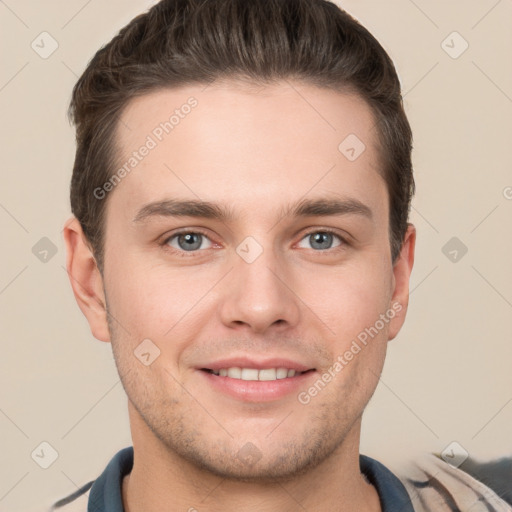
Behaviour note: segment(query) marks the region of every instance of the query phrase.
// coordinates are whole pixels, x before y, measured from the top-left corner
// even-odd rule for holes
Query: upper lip
[[[273,368],[282,368],[293,369],[299,372],[315,369],[313,367],[290,359],[278,357],[257,360],[252,357],[237,357],[235,358],[231,358],[221,359],[206,363],[197,368],[219,371],[217,370],[235,367],[244,368],[260,369]]]

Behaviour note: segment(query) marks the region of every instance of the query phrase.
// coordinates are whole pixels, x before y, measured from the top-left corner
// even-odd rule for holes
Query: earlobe
[[[390,306],[396,313],[394,317],[390,322],[388,334],[388,340],[395,338],[404,323],[409,301],[409,289],[410,277],[414,262],[416,231],[415,226],[409,223],[407,229],[399,256],[393,267],[393,291]]]
[[[103,279],[97,266],[96,261],[87,241],[79,221],[74,217],[66,222],[63,232],[66,249],[66,267],[75,298],[81,310],[88,322],[94,337],[101,341],[109,342],[110,338],[103,286]]]

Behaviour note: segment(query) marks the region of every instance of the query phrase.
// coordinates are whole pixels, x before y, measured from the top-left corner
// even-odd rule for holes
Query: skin
[[[123,501],[127,512],[195,510],[202,511],[296,511],[302,506],[306,510],[381,511],[377,493],[359,472],[359,445],[362,414],[375,389],[384,364],[387,342],[397,336],[406,316],[410,273],[414,262],[415,227],[409,224],[399,257],[393,265],[390,254],[388,193],[380,173],[374,120],[368,105],[359,97],[296,82],[283,82],[260,88],[229,80],[209,85],[156,91],[131,101],[123,113],[117,136],[120,166],[141,145],[156,126],[193,96],[199,103],[106,197],[104,274],[100,274],[77,219],[69,219],[64,231],[67,248],[67,266],[75,296],[96,339],[111,343],[116,363],[127,397],[135,457],[133,470],[123,483]],[[300,403],[295,392],[273,401],[258,403],[239,400],[213,389],[196,366],[227,356],[287,357],[315,368],[302,389],[306,390],[342,356],[361,332],[374,323],[395,304],[402,308],[308,404]],[[232,211],[232,220],[156,215],[134,223],[136,215],[147,203],[169,199],[212,201]],[[305,199],[350,199],[356,199],[372,210],[371,219],[361,214],[290,216],[282,215],[289,205]],[[178,229],[207,234],[200,249],[185,252],[176,236],[165,243]],[[366,149],[355,161],[349,161],[337,147],[351,132],[364,142]],[[160,350],[160,356],[146,367],[133,354],[143,339],[150,339]],[[235,250],[248,235],[254,238],[264,251],[249,264]],[[336,231],[329,248],[320,247],[308,236],[329,229]],[[260,458],[250,465],[236,454],[249,442]]]

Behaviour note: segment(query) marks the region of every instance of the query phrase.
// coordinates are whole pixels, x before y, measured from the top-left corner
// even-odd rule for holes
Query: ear
[[[390,307],[396,314],[390,322],[388,334],[388,340],[392,340],[397,335],[404,323],[409,301],[409,287],[410,277],[414,262],[414,258],[416,235],[416,231],[415,226],[409,223],[407,229],[399,256],[393,266],[393,281],[394,285]]]
[[[75,298],[81,310],[88,322],[92,333],[95,338],[101,341],[110,342],[110,335],[108,326],[102,275],[97,266],[96,261],[78,220],[73,217],[66,222],[63,230],[66,249],[66,267]]]

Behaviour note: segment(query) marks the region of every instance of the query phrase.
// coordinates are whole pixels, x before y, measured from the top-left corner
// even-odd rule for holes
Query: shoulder
[[[474,512],[483,511],[512,512],[512,506],[503,497],[505,492],[495,487],[498,492],[489,486],[491,482],[486,485],[462,469],[452,466],[436,455],[428,454],[412,462],[407,472],[401,479],[410,495],[414,505],[414,510],[418,512],[425,512],[433,510],[437,512],[468,511]],[[485,480],[480,472],[479,478]],[[509,482],[512,482],[509,475]]]
[[[47,512],[87,512],[90,510],[96,512],[122,512],[123,507],[122,502],[122,481],[125,475],[131,471],[133,464],[133,447],[129,446],[120,450],[114,455],[98,478],[89,482],[65,497],[54,503]]]
[[[91,481],[69,495],[59,500],[52,505],[48,512],[87,512],[90,491],[94,481]]]

